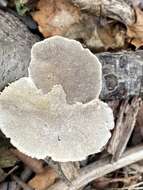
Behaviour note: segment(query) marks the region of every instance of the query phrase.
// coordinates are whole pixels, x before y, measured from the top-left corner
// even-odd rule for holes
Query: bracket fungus
[[[44,94],[50,91],[55,84],[61,84],[67,96],[68,103],[84,102],[84,103],[89,101],[95,98],[99,97],[102,85],[101,82],[101,65],[97,58],[87,49],[84,49],[80,43],[74,40],[70,40],[63,37],[56,36],[37,43],[33,46],[31,54],[31,61],[29,71],[30,71],[30,75],[37,87],[43,90]]]
[[[88,155],[99,152],[101,151],[108,141],[111,135],[110,131],[114,126],[113,114],[111,108],[105,103],[99,100],[99,94],[101,90],[101,77],[102,79],[101,65],[97,58],[88,50],[83,48],[80,43],[75,41],[56,36],[35,44],[32,49],[32,56],[30,66],[30,77],[22,78],[6,87],[0,96],[0,127],[4,134],[11,139],[11,143],[21,151],[28,155],[39,159],[43,159],[47,156],[51,156],[53,160],[62,162],[71,161],[77,161],[85,159]]]

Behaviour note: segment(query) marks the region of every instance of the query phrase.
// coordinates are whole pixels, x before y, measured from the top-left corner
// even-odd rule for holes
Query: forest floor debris
[[[79,190],[100,190],[113,189],[128,190],[143,189],[143,147],[142,143],[143,139],[143,108],[142,104],[143,74],[142,66],[143,60],[143,52],[142,48],[143,44],[143,0],[137,0],[133,1],[129,0],[100,0],[96,1],[92,0],[32,0],[18,0],[14,1],[0,0],[0,8],[2,8],[0,16],[1,20],[5,17],[5,22],[1,23],[3,29],[7,22],[11,22],[11,31],[9,32],[7,27],[7,34],[5,38],[11,37],[19,41],[19,47],[15,42],[15,47],[19,48],[19,54],[15,59],[22,60],[25,65],[30,58],[30,49],[33,43],[41,39],[56,35],[60,35],[80,41],[83,45],[92,51],[97,54],[102,63],[103,69],[104,87],[101,94],[101,98],[105,100],[110,105],[114,112],[116,127],[112,133],[112,137],[110,143],[101,153],[89,156],[86,160],[75,163],[67,163],[66,167],[63,163],[51,163],[50,160],[38,160],[30,157],[16,150],[2,134],[0,134],[0,190],[35,190]],[[10,82],[16,79],[14,74],[21,72],[20,77],[27,74],[23,64],[22,70],[13,70],[14,72]],[[15,52],[13,48],[9,44],[9,54],[4,59],[5,62],[11,59]],[[1,80],[8,81],[7,77],[11,70],[6,73]],[[0,83],[1,90],[7,83]],[[15,62],[12,62],[13,68],[20,69],[15,66]],[[16,27],[19,33],[14,33]],[[0,36],[4,33],[0,30]],[[3,48],[7,47],[6,42]],[[30,31],[25,26],[26,24]],[[119,139],[118,145],[116,144]],[[111,156],[108,152],[112,153]]]

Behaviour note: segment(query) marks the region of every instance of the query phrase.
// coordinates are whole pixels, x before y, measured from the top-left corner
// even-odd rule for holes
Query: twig
[[[136,173],[142,174],[143,172],[143,166],[139,164],[133,164],[130,166],[130,170],[131,169]],[[131,174],[132,174],[132,173],[131,172]]]
[[[81,170],[79,175],[76,179],[72,181],[72,186],[68,187],[63,181],[60,181],[55,184],[49,188],[47,189],[50,190],[77,190],[77,189],[86,185],[90,182],[96,179],[114,171],[121,168],[136,162],[142,160],[143,158],[143,145],[140,145],[125,152],[121,158],[113,163],[110,162],[110,157],[107,158],[91,164],[87,166],[82,169]]]
[[[131,135],[135,125],[137,114],[142,103],[140,98],[138,97],[134,97],[131,102],[130,104],[129,101],[130,100],[125,100],[121,105],[120,107],[119,116],[116,123],[116,126],[113,133],[112,137],[108,146],[108,152],[112,154],[113,156],[113,158],[111,159],[115,160],[119,159],[124,151]]]
[[[134,189],[134,188],[138,186],[143,185],[143,182],[138,182],[140,183],[137,183],[128,187],[128,190]],[[142,188],[143,190],[143,187]]]
[[[131,181],[137,179],[139,179],[139,175],[135,175],[133,176],[129,176],[127,177],[123,176],[125,177],[113,178],[102,177],[98,179],[97,178],[97,183],[98,181],[101,182],[116,183],[121,182],[125,184],[130,184]],[[95,183],[96,185],[96,180]]]
[[[8,173],[5,173],[0,167],[0,183],[3,181],[17,169],[18,169],[19,166],[16,165],[15,167],[11,169]]]
[[[19,178],[17,176],[13,175],[12,176],[13,180],[17,182],[17,184],[23,188],[23,190],[32,190],[32,188],[30,187]]]
[[[13,173],[13,172],[19,168],[19,166],[17,165],[11,169],[6,175],[6,177],[7,177]]]

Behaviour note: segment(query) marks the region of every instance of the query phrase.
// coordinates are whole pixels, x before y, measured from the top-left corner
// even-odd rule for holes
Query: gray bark
[[[103,78],[103,85],[101,94],[101,98],[105,100],[109,100],[122,99],[127,97],[128,96],[138,95],[143,96],[143,52],[141,49],[140,51],[132,52],[127,52],[127,51],[116,53],[101,53],[97,54],[98,57],[102,64]]]
[[[18,18],[11,14],[7,12],[0,10],[0,90],[1,90],[9,83],[26,75],[27,74],[27,70],[30,60],[30,53],[32,45],[38,40],[38,36],[31,34],[31,33],[27,28]]]

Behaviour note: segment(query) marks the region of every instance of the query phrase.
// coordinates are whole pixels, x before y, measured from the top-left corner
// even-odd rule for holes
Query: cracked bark
[[[103,79],[103,84],[102,91],[100,97],[105,100],[117,100],[126,98],[129,96],[134,96],[134,95],[143,97],[143,51],[141,50],[139,51],[133,52],[123,51],[125,52],[111,53],[102,53],[96,54],[101,62],[102,63]]]

